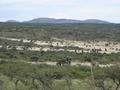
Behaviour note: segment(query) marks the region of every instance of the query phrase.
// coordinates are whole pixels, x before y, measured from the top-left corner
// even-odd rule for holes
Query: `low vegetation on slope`
[[[120,57],[120,53],[109,53],[109,54],[94,52],[90,53],[84,52],[79,53],[73,52],[68,52],[67,50],[61,51],[49,51],[38,50],[40,51],[29,50],[29,48],[34,47],[40,47],[40,45],[34,43],[31,41],[41,40],[47,42],[51,42],[52,38],[59,38],[63,40],[65,39],[67,40],[90,41],[90,40],[94,42],[95,41],[115,41],[119,42],[120,40],[120,25],[114,24],[59,24],[36,24],[16,23],[0,23],[0,37],[4,37],[0,39],[0,90],[119,90],[120,88],[120,69],[119,65]],[[71,63],[67,64],[61,64],[63,65],[58,64],[58,61],[63,60],[67,60],[65,59],[69,57],[72,61],[73,62],[89,62],[92,64],[89,66],[75,65],[71,65]],[[32,42],[28,43],[21,41],[17,41],[5,39],[6,37],[18,38],[23,39],[28,39]],[[55,65],[39,64],[39,62],[57,62]],[[99,67],[99,63],[108,64],[115,64],[111,66],[102,67]],[[76,48],[74,47],[69,47],[66,46],[61,48],[67,49]],[[21,48],[23,49],[17,49],[17,46],[25,46]],[[48,47],[53,48],[53,45]],[[106,47],[109,45],[105,43]],[[119,52],[119,48],[116,48],[118,50]]]
[[[118,24],[33,24],[17,23],[0,23],[0,36],[10,37],[19,38],[23,38],[43,40],[48,40],[52,38],[53,37],[54,37],[71,40],[93,40],[91,41],[96,40],[109,40],[120,41],[120,25]]]
[[[118,66],[113,67],[105,68],[94,67],[90,69],[89,67],[75,66],[68,66],[70,65],[62,66],[57,66],[39,65],[35,65],[22,63],[12,62],[6,62],[8,63],[3,62],[5,63],[0,63],[0,90],[119,90],[120,82],[120,67]]]
[[[20,60],[25,61],[31,61],[44,62],[48,61],[55,62],[59,60],[63,60],[62,59],[64,60],[67,56],[70,57],[71,57],[72,61],[73,62],[77,62],[75,61],[82,62],[91,62],[92,60],[96,62],[103,63],[101,64],[114,63],[119,63],[120,57],[120,53],[103,54],[97,53],[79,53],[78,55],[78,53],[63,51],[58,52],[54,51],[46,51],[48,52],[40,51],[29,51],[25,50],[21,51],[22,50],[16,50],[15,48],[8,50],[4,48],[0,48],[0,59],[4,59],[2,60],[7,59],[5,60],[9,59],[8,60],[22,61]],[[35,58],[38,60],[33,60]]]

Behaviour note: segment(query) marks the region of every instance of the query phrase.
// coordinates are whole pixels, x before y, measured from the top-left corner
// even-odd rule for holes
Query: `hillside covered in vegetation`
[[[118,24],[35,24],[19,23],[0,23],[0,36],[10,37],[19,38],[23,38],[43,40],[48,40],[52,38],[53,37],[65,39],[72,40],[103,40],[107,40],[120,41],[120,25]]]

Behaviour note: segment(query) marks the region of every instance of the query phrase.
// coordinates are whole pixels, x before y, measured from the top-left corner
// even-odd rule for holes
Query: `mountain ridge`
[[[37,18],[30,20],[21,22],[19,21],[13,20],[9,20],[5,22],[11,22],[11,23],[15,22],[22,23],[50,23],[57,24],[61,24],[64,23],[62,24],[67,23],[90,23],[103,24],[108,24],[112,23],[104,20],[95,19],[91,19],[82,20],[70,19],[63,19],[49,18]]]

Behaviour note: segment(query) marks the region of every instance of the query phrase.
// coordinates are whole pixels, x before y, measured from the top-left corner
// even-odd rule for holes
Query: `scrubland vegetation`
[[[48,45],[47,47],[48,47],[53,49],[49,50],[46,51],[42,49],[38,50],[30,50],[31,47],[46,47],[45,45],[40,46],[42,45],[35,44],[34,40],[35,41],[40,40],[47,42],[52,42],[53,38],[62,39],[64,43],[64,40],[69,40],[93,42],[105,41],[114,42],[115,44],[120,42],[120,25],[118,24],[63,24],[42,24],[10,23],[0,23],[0,37],[8,38],[21,39],[20,41],[17,41],[5,39],[0,38],[0,90],[120,90],[120,52],[116,53],[100,53],[95,50],[97,49],[92,49],[92,52],[84,52],[82,48],[80,53],[67,51],[70,49],[75,49],[77,50],[81,48],[70,46],[64,46],[64,47]],[[43,64],[39,64],[39,62],[55,62],[56,64],[54,65]],[[92,64],[89,66],[83,66],[79,64],[79,61],[83,63],[88,62]],[[99,64],[114,64],[111,66],[99,67]],[[60,48],[65,49],[62,51],[56,51],[52,48]],[[23,39],[27,39],[31,41],[29,42],[23,42]],[[74,65],[71,64],[74,62],[78,62],[78,64]],[[72,60],[68,63],[65,62],[69,60],[69,59]],[[19,50],[17,46],[22,46]],[[108,43],[105,47],[109,47]],[[61,63],[61,64],[57,65],[57,63]],[[115,50],[119,50],[119,48]],[[60,61],[62,60],[62,63]],[[110,47],[113,48],[115,47]]]
[[[119,38],[120,32],[120,25],[118,24],[35,24],[19,23],[0,23],[0,36],[10,37],[19,38],[23,38],[43,40],[50,40],[51,37],[55,37],[60,38],[71,40],[93,40],[91,41],[96,40],[109,40],[120,41],[120,36]]]

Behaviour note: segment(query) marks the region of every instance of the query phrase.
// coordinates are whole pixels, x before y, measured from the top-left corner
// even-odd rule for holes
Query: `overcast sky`
[[[58,18],[64,18],[77,19],[81,20],[88,19],[98,19],[105,20],[118,23],[119,22],[120,24],[120,0],[0,0],[0,21],[11,20],[21,20],[19,21],[27,20],[40,17]]]

